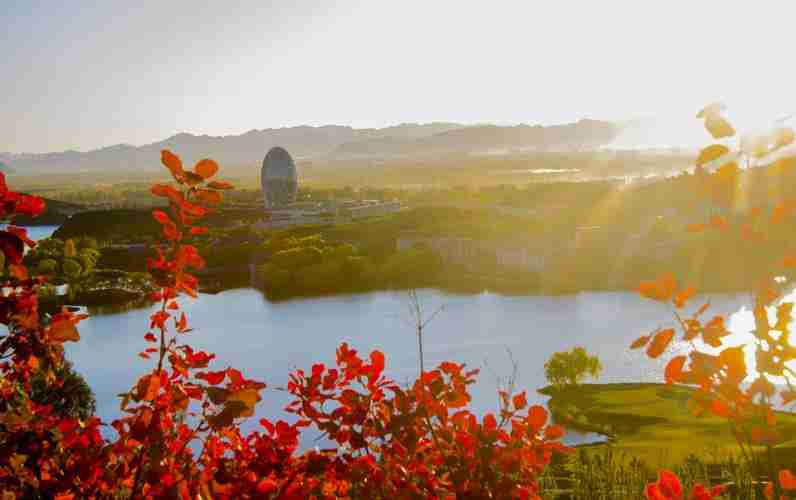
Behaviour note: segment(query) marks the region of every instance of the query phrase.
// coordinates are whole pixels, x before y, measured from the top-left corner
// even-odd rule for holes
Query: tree
[[[65,360],[62,365],[54,370],[54,374],[60,385],[56,386],[49,386],[45,380],[43,372],[37,372],[31,381],[32,385],[31,399],[40,404],[51,405],[55,413],[61,417],[70,418],[86,419],[93,415],[96,409],[96,402],[93,392],[81,375],[75,371],[71,362]]]
[[[58,271],[58,264],[56,260],[51,258],[47,258],[40,261],[37,266],[37,272],[41,275],[49,277],[55,276]]]
[[[603,368],[597,356],[590,356],[583,347],[576,347],[569,351],[555,352],[544,365],[545,371],[545,375],[550,384],[557,388],[561,388],[578,384],[588,376],[594,378],[598,377]]]

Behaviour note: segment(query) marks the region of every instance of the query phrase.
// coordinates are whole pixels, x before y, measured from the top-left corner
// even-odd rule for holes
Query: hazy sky
[[[563,0],[467,1],[362,0],[215,2],[148,0],[104,2],[1,0],[0,62],[0,151],[33,152],[94,148],[119,143],[144,144],[182,131],[218,135],[241,133],[251,129],[306,124],[345,124],[359,127],[434,121],[513,123],[561,123],[585,117],[618,119],[667,115],[689,121],[703,104],[720,97],[746,121],[796,110],[793,62],[795,9],[790,1]]]

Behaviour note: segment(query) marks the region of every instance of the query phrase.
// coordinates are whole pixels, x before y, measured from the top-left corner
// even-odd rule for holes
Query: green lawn
[[[548,386],[539,392],[551,396],[548,405],[557,420],[562,423],[574,421],[574,426],[590,430],[603,430],[612,436],[611,441],[617,450],[642,459],[649,463],[664,466],[678,463],[691,453],[705,459],[720,459],[740,452],[726,420],[712,416],[696,417],[689,412],[687,404],[693,389],[688,387],[657,384],[585,384],[560,391],[553,391]],[[778,430],[786,440],[796,440],[796,413],[777,412]]]

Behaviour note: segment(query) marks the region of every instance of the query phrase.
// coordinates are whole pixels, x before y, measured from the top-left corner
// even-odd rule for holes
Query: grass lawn
[[[726,421],[713,415],[696,417],[689,412],[687,404],[693,389],[689,387],[658,384],[585,384],[559,391],[546,387],[538,392],[551,396],[548,406],[558,422],[588,430],[603,429],[612,436],[611,442],[616,450],[641,459],[652,465],[665,466],[682,462],[690,453],[706,460],[725,459],[731,454],[737,455],[740,451]],[[796,413],[777,412],[777,427],[785,440],[796,440]]]

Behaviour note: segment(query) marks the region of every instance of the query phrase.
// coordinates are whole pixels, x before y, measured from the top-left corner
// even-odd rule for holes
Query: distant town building
[[[298,189],[298,179],[296,166],[290,154],[284,149],[280,147],[274,147],[268,152],[263,161],[261,172],[261,182],[264,199],[264,206],[268,211],[295,202]]]

